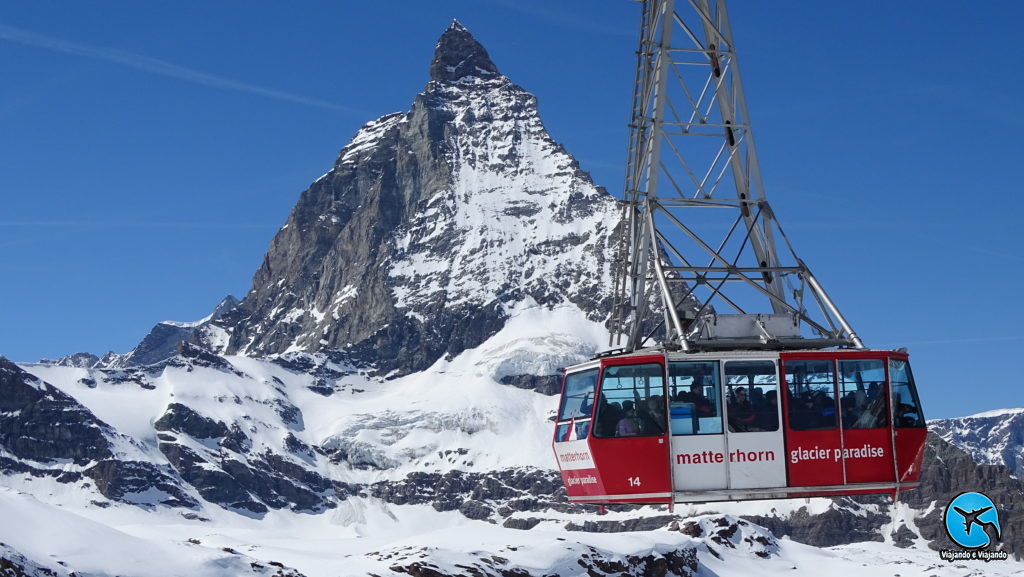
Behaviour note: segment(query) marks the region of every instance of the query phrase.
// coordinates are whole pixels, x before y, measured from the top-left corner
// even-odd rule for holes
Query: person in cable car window
[[[754,423],[756,418],[756,414],[752,405],[748,399],[745,387],[737,387],[733,392],[733,397],[728,405],[729,417],[729,426],[731,432],[738,432],[754,430]]]
[[[604,393],[601,393],[599,401],[598,423],[596,424],[598,436],[605,437],[615,436],[617,424],[624,414],[620,404],[616,402],[609,403]]]
[[[835,399],[830,395],[820,390],[814,392],[811,401],[814,413],[814,428],[826,429],[835,427],[837,422],[836,417]]]
[[[616,425],[615,435],[619,437],[634,436],[640,434],[640,421],[636,416],[633,401],[625,400],[622,405],[623,409],[623,415]]]
[[[867,403],[867,395],[862,387],[847,393],[842,397],[841,402],[844,426],[850,429],[850,425],[858,422],[864,414]],[[862,427],[853,427],[857,429]]]
[[[906,397],[894,391],[892,395],[892,401],[894,405],[894,424],[898,427],[916,427],[923,426],[924,422],[917,407],[913,404],[905,401],[911,400],[908,394]]]
[[[715,411],[710,400],[702,394],[700,386],[692,384],[689,391],[680,391],[677,395],[675,401],[680,402],[686,402],[693,403],[698,417],[711,417],[715,416]]]
[[[756,416],[755,423],[756,427],[762,431],[774,431],[778,430],[779,423],[778,410],[778,395],[776,390],[770,390],[764,394],[765,404],[759,408]]]
[[[662,397],[658,395],[652,395],[647,402],[647,411],[643,425],[643,432],[653,434],[662,434],[665,430],[666,416],[664,402]]]
[[[578,410],[579,410],[580,416],[584,418],[591,416],[593,411],[593,406],[592,393],[588,392],[583,399]]]

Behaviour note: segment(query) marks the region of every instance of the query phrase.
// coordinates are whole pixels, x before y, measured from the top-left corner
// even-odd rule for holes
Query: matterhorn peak
[[[489,79],[499,77],[500,73],[484,48],[463,25],[454,19],[451,24],[440,37],[436,45],[434,57],[430,67],[431,80],[439,82],[457,82],[472,78],[481,79]]]
[[[255,356],[321,352],[380,376],[398,377],[427,369],[441,359],[451,359],[484,343],[524,310],[575,310],[588,327],[603,320],[611,306],[609,248],[619,211],[616,200],[594,184],[575,160],[548,134],[539,117],[536,98],[499,73],[483,47],[459,22],[452,22],[437,42],[428,85],[406,113],[389,114],[365,125],[341,151],[334,167],[303,192],[283,228],[277,233],[245,299],[191,342],[218,352]]]

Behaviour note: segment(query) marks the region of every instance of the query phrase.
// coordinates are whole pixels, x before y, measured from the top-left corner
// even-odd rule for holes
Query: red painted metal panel
[[[562,480],[570,499],[578,501],[609,502],[614,501],[669,503],[671,499],[668,441],[662,436],[650,437],[632,437],[601,439],[592,437],[585,440],[554,443],[553,447],[561,472]]]
[[[839,485],[844,483],[841,439],[839,429],[830,430],[796,431],[786,430],[786,447],[788,482],[789,487],[808,486]]]
[[[602,367],[626,365],[635,365],[649,363],[655,363],[664,365],[666,357],[662,354],[647,355],[626,355],[603,358],[600,361]]]
[[[587,441],[587,439],[562,442],[554,442],[553,448],[557,462],[559,466],[563,483],[570,498],[575,498],[605,494],[605,490]]]
[[[889,428],[877,429],[847,429],[843,431],[844,440],[843,457],[845,464],[847,483],[865,483],[890,482],[895,481],[895,474],[894,457],[892,447],[892,437]]]
[[[895,428],[895,437],[897,468],[900,482],[919,482],[927,434],[927,428],[920,428]]]
[[[667,431],[664,435],[602,438],[591,436],[588,442],[600,475],[601,484],[605,495],[634,502],[671,502],[671,485],[669,437]],[[613,366],[656,364],[660,366],[663,376],[665,359],[663,354],[650,355],[628,355],[601,359],[602,373],[601,382],[604,383],[604,369]]]
[[[590,438],[589,442],[600,477],[604,494],[626,496],[631,495],[672,494],[669,464],[669,444],[667,436],[651,436],[653,437]],[[663,497],[660,502],[669,502],[671,497]]]

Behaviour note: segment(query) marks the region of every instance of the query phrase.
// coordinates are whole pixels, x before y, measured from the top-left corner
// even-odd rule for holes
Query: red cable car
[[[927,432],[906,352],[868,349],[791,245],[764,194],[725,1],[643,0],[619,242],[611,255],[613,295],[609,345],[626,350],[566,369],[553,446],[570,501],[587,503],[675,503],[899,492],[917,487]],[[825,228],[820,241],[839,250],[857,239]]]
[[[762,499],[878,493],[896,494],[917,487],[927,432],[906,353],[876,350],[680,352],[649,350],[597,359],[566,369],[553,446],[570,501],[585,503],[662,503]]]

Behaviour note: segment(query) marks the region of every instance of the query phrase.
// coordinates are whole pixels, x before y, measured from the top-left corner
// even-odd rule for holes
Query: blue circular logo
[[[998,517],[998,512],[992,500],[982,493],[974,492],[964,492],[953,499],[947,507],[944,516],[945,527],[948,535],[955,543],[966,549],[980,549],[988,547],[1000,540],[1001,532]]]

